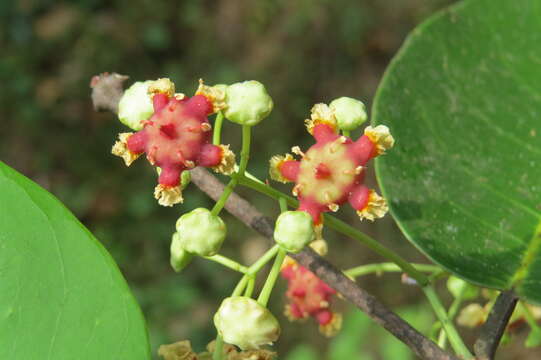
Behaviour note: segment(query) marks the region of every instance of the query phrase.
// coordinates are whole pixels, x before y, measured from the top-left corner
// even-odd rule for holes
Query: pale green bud
[[[263,345],[271,344],[278,339],[280,332],[280,327],[278,321],[270,311],[252,298],[237,296],[224,299],[220,307],[214,317],[214,323],[219,333],[223,338],[225,342],[239,347],[243,350],[256,349]]]
[[[192,261],[193,255],[187,252],[181,245],[180,238],[178,233],[173,233],[172,240],[170,248],[170,263],[173,268],[176,272],[180,272]]]
[[[191,175],[190,171],[186,170],[184,170],[181,174],[180,180],[181,189],[183,190],[188,186],[191,181]]]
[[[182,248],[191,253],[203,256],[211,256],[216,254],[219,250],[226,236],[226,225],[218,216],[214,215],[206,208],[198,208],[188,213],[183,215],[177,220],[176,227]]]
[[[479,294],[479,289],[476,287],[459,278],[453,276],[449,276],[447,283],[447,287],[449,291],[455,298],[460,297],[464,300],[468,300],[476,298]]]
[[[275,241],[286,251],[296,253],[300,251],[307,245],[315,239],[315,235],[312,217],[306,211],[287,211],[280,214],[275,224],[274,237]]]
[[[252,80],[233,84],[227,87],[226,92],[226,108],[223,113],[227,119],[233,122],[243,125],[253,126],[257,124],[262,120],[269,115],[273,107],[273,102],[271,98],[268,94],[263,84],[257,81]]]
[[[136,82],[125,91],[119,102],[118,115],[121,122],[132,129],[137,131],[141,130],[143,126],[142,121],[148,120],[152,115],[154,111],[152,101],[148,94],[148,88],[152,81],[147,81],[143,82]]]
[[[347,97],[341,97],[332,101],[329,106],[334,115],[339,127],[341,130],[350,131],[355,129],[367,120],[367,115],[364,103],[355,99]]]

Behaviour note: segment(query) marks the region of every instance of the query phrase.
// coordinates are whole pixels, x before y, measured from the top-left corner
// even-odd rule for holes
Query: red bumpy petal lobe
[[[297,180],[300,168],[300,163],[299,161],[291,160],[287,160],[289,161],[285,161],[279,166],[279,170],[283,177],[290,181],[295,182]]]
[[[190,114],[196,117],[205,117],[213,111],[213,107],[211,103],[205,96],[201,95],[195,95],[187,100],[185,109],[187,114]]]
[[[169,98],[166,94],[160,93],[156,93],[153,97],[153,104],[154,112],[156,113],[163,109],[168,103],[169,102]]]
[[[350,153],[360,164],[364,166],[369,160],[377,155],[377,151],[376,147],[366,135],[361,136],[356,142],[354,142],[350,148]]]
[[[281,273],[282,277],[289,280],[293,278],[295,276],[295,272],[294,265],[289,265],[282,268]]]
[[[368,202],[369,196],[370,191],[369,188],[363,185],[359,185],[351,192],[348,199],[351,206],[356,210],[361,210],[365,208]]]
[[[315,290],[316,291],[320,293],[324,298],[328,300],[328,298],[336,293],[336,290],[335,290],[322,281],[320,281],[317,286]]]
[[[326,325],[332,321],[333,315],[331,311],[327,309],[323,309],[325,310],[318,311],[315,315],[315,317],[317,321],[320,325]]]
[[[147,144],[147,137],[145,133],[143,132],[137,132],[130,136],[127,141],[127,147],[130,152],[136,154],[140,154],[144,152]]]
[[[218,146],[210,144],[204,144],[201,149],[198,160],[198,165],[206,167],[210,167],[217,166],[221,161],[223,154],[223,150]]]
[[[308,199],[302,198],[300,198],[300,202],[298,210],[305,211],[311,215],[315,226],[322,222],[322,218],[321,214],[324,210],[326,207],[326,205],[322,205]]]
[[[292,294],[294,297],[298,297],[301,298],[306,296],[306,290],[301,288],[295,288],[297,289],[293,289]]]
[[[300,319],[304,317],[303,311],[301,309],[298,304],[294,303],[291,303],[290,306],[290,311],[291,315],[295,318]]]
[[[179,185],[180,181],[180,177],[181,173],[184,169],[183,167],[176,165],[172,165],[170,166],[162,167],[160,175],[158,180],[159,184],[169,187],[174,187]]]
[[[335,132],[329,125],[323,124],[319,124],[314,127],[313,131],[313,135],[316,140],[317,143],[325,143],[336,140],[339,136]]]

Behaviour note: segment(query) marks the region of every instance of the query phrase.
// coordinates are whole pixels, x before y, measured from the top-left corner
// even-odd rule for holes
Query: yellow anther
[[[235,156],[234,152],[230,150],[229,145],[218,145],[222,150],[222,155],[220,163],[216,166],[212,167],[213,170],[219,173],[226,175],[230,175],[234,172],[236,163]]]
[[[172,206],[175,204],[183,202],[182,192],[180,186],[170,187],[165,186],[159,183],[155,188],[154,192],[154,196],[158,201],[159,204],[163,206]]]
[[[122,158],[127,166],[130,166],[141,154],[135,154],[129,151],[127,147],[127,143],[128,139],[133,133],[129,132],[127,133],[120,133],[118,136],[119,141],[116,141],[112,148],[111,153]]]
[[[370,126],[366,127],[364,133],[376,147],[377,154],[379,155],[384,154],[387,149],[391,148],[394,144],[394,139],[390,132],[388,127],[383,125],[379,125],[375,127]]]
[[[173,82],[169,79],[167,78],[160,78],[160,79],[153,81],[149,86],[148,90],[148,94],[152,97],[156,94],[160,93],[163,94],[167,95],[168,97],[172,97],[175,93],[175,86]]]

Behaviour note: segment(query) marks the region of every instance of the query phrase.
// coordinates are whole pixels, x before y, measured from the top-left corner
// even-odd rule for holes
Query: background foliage
[[[180,214],[199,205],[209,205],[208,200],[195,189],[186,193],[186,203],[173,210],[159,207],[152,198],[155,173],[143,162],[136,163],[128,170],[108,152],[122,126],[109,114],[97,114],[91,108],[88,83],[91,76],[102,71],[119,71],[137,80],[168,76],[187,93],[192,93],[200,76],[210,83],[229,83],[245,79],[257,79],[266,84],[277,105],[271,116],[254,131],[255,149],[250,170],[265,178],[267,160],[272,154],[286,152],[291,144],[308,145],[310,140],[302,124],[312,104],[345,95],[364,99],[369,107],[383,71],[409,31],[431,13],[454,1],[448,0],[335,0],[223,1],[79,0],[71,1],[21,0],[0,2],[0,120],[0,158],[39,183],[60,198],[112,253],[141,305],[148,321],[153,349],[159,344],[189,338],[199,350],[215,334],[210,318],[222,296],[230,291],[236,277],[207,262],[197,261],[181,276],[174,275],[168,264],[168,246],[174,222]],[[362,359],[407,358],[406,350],[374,327],[361,313],[352,312],[341,335],[329,342],[322,341],[315,326],[284,323],[284,334],[277,350],[289,360],[317,359],[316,354],[325,359],[355,358]],[[400,307],[421,327],[429,325],[429,309],[419,303],[418,290],[399,285],[398,277],[361,279],[362,285],[394,307]],[[268,246],[265,241],[229,218],[230,231],[225,253],[249,262]],[[424,260],[406,241],[388,217],[373,225],[362,224],[362,228],[415,262]],[[346,267],[378,260],[356,244],[328,234],[336,251],[329,256]],[[276,214],[276,206],[259,197],[244,193],[267,214]],[[225,139],[238,147],[239,139],[231,126],[225,129]],[[281,313],[282,299],[274,295],[275,313]],[[509,358],[527,358],[519,353],[520,343],[516,351],[508,354]],[[357,222],[355,214],[345,213],[344,218]]]

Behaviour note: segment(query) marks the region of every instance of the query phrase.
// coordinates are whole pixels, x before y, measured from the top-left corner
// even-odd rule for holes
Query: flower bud
[[[455,299],[459,297],[464,300],[468,300],[476,298],[479,294],[479,290],[474,286],[459,278],[452,276],[450,276],[447,282],[447,287],[449,291]]]
[[[367,115],[364,103],[355,99],[347,97],[341,97],[332,101],[329,106],[333,112],[339,128],[342,130],[350,131],[355,129],[367,120]]]
[[[456,322],[460,325],[466,327],[473,328],[481,325],[485,322],[488,315],[488,311],[483,307],[479,304],[475,303],[471,303],[462,309],[457,318]]]
[[[179,237],[181,247],[188,252],[202,256],[211,256],[216,254],[219,250],[226,236],[226,224],[217,216],[212,214],[208,209],[202,208],[198,208],[188,213],[183,215],[177,220],[176,227]]]
[[[253,126],[257,124],[262,120],[269,115],[273,107],[273,101],[262,84],[253,80],[233,84],[227,87],[226,92],[226,101],[227,107],[224,112],[225,117],[231,121],[243,125]]]
[[[277,320],[270,311],[251,298],[247,297],[236,296],[224,299],[220,307],[214,317],[214,323],[219,333],[223,338],[225,342],[236,345],[243,350],[250,349],[258,349],[261,345],[271,344],[278,339],[280,332],[280,327]]]
[[[118,116],[121,122],[132,129],[137,131],[141,130],[143,126],[142,122],[150,118],[154,111],[152,101],[148,94],[148,88],[152,81],[146,81],[144,82],[136,82],[125,91],[118,104]]]
[[[181,245],[180,238],[178,233],[173,233],[172,240],[170,248],[170,263],[173,268],[175,272],[179,272],[183,270],[191,262],[193,255],[184,250]]]
[[[296,253],[300,251],[307,245],[315,239],[315,235],[312,216],[304,211],[286,211],[279,216],[276,222],[274,236],[275,241],[286,251]]]
[[[180,183],[182,191],[183,190],[188,186],[191,181],[191,175],[190,171],[183,171],[181,174]]]

